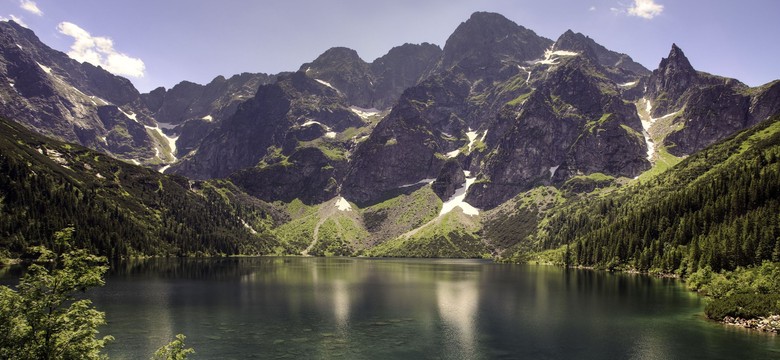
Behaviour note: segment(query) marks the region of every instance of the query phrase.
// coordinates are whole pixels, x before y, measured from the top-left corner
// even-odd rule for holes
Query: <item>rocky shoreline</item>
[[[772,315],[767,317],[761,317],[754,319],[746,319],[735,317],[726,316],[722,321],[725,325],[737,326],[749,329],[753,329],[758,331],[774,333],[780,333],[780,315]]]

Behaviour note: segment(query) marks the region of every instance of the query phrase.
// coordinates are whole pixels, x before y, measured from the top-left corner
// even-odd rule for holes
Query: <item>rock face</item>
[[[206,85],[183,82],[168,90],[162,88],[140,95],[127,80],[88,64],[80,64],[40,43],[32,32],[11,22],[0,22],[0,76],[0,113],[42,133],[77,142],[124,159],[155,166],[170,165],[169,171],[195,179],[228,178],[250,193],[265,200],[322,202],[339,195],[362,206],[375,203],[429,182],[440,199],[446,199],[467,182],[466,202],[483,210],[494,207],[536,185],[563,186],[569,180],[600,172],[603,179],[632,178],[651,167],[655,148],[661,147],[673,155],[685,156],[780,112],[780,80],[754,89],[737,81],[696,71],[681,49],[675,45],[652,73],[626,55],[609,50],[587,36],[569,30],[552,42],[498,14],[478,12],[458,26],[442,48],[431,44],[404,44],[368,64],[352,49],[333,47],[294,73],[271,75],[246,73],[227,78],[219,76]]]
[[[465,183],[466,178],[459,162],[454,159],[450,159],[445,163],[436,179],[432,184],[432,190],[441,200],[445,201],[451,197],[456,191],[460,187]]]
[[[635,176],[649,167],[642,127],[634,106],[623,101],[619,87],[611,78],[637,80],[648,71],[620,54],[610,52],[584,36],[563,36],[561,44],[553,43],[497,14],[477,13],[457,28],[445,45],[442,60],[431,77],[406,91],[391,112],[356,150],[342,187],[342,194],[355,201],[368,203],[399,187],[441,174],[447,157],[458,157],[477,178],[476,184],[468,190],[467,201],[476,207],[491,208],[536,184],[557,184],[574,175],[601,171],[614,176]],[[449,187],[440,182],[440,195],[447,193]],[[605,66],[599,63],[599,56],[606,62],[615,62]],[[555,48],[568,50],[556,54]]]
[[[416,84],[423,79],[423,76],[431,71],[441,55],[441,49],[434,45],[424,43],[420,45],[407,44],[391,49],[388,53],[369,64],[360,58],[356,51],[347,48],[339,47],[331,48],[310,63],[303,64],[300,68],[306,75],[336,89],[343,94],[350,105],[368,109],[372,108],[385,109],[391,107],[405,89]]]
[[[612,51],[597,43],[592,39],[580,33],[576,33],[571,30],[568,30],[559,37],[552,50],[564,50],[577,52],[586,57],[603,66],[611,66],[638,75],[649,75],[651,72],[640,64],[635,62],[630,56]]]
[[[154,141],[141,124],[152,125],[152,121],[144,113],[133,111],[140,95],[128,80],[111,74],[98,67],[70,59],[66,54],[54,50],[39,41],[33,32],[11,21],[0,22],[0,76],[5,80],[0,82],[0,113],[42,134],[60,139],[78,143],[127,159],[135,158],[146,159],[154,157]]]
[[[344,96],[336,90],[309,77],[302,72],[281,76],[276,83],[261,86],[253,98],[241,104],[235,114],[226,120],[206,137],[193,155],[172,167],[171,171],[196,179],[225,177],[239,170],[256,166],[263,160],[265,166],[279,164],[285,166],[295,159],[305,160],[293,155],[305,145],[318,146],[334,158],[343,158],[344,147],[330,143],[337,141],[338,134],[351,127],[361,127],[364,121],[347,107]],[[323,142],[315,144],[304,144],[318,139]],[[309,164],[306,160],[299,164]],[[315,152],[306,152],[311,156]]]
[[[648,87],[646,97],[651,103],[651,116],[658,118],[671,117],[670,133],[663,139],[663,144],[670,153],[679,156],[689,155],[734,133],[765,120],[770,116],[780,112],[780,86],[777,81],[752,90],[737,80],[715,76],[695,70],[679,47],[673,44],[668,57],[663,59],[647,81]]]

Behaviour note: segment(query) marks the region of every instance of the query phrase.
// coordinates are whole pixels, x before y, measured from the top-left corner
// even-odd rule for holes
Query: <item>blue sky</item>
[[[652,70],[669,51],[672,43],[678,43],[698,70],[739,79],[753,87],[780,78],[780,20],[780,1],[772,0],[400,0],[387,1],[345,0],[267,0],[263,1],[231,0],[210,1],[202,0],[0,0],[0,19],[17,19],[36,32],[43,42],[80,60],[96,63],[131,80],[141,92],[147,92],[158,86],[170,87],[183,80],[206,83],[218,75],[228,76],[242,72],[277,72],[294,70],[334,45],[356,49],[363,59],[370,62],[400,44],[428,42],[443,46],[448,36],[475,11],[498,12],[515,22],[553,40],[568,29],[583,33],[612,50],[625,53]]]

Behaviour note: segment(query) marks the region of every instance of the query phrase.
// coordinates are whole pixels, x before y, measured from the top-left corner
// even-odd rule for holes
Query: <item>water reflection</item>
[[[477,358],[476,339],[476,322],[479,294],[476,281],[440,281],[436,283],[436,291],[439,314],[444,321],[447,329],[445,333],[446,339],[445,358],[451,358],[473,359]]]
[[[451,358],[478,359],[507,358],[649,359],[658,358],[776,358],[780,340],[722,328],[701,319],[702,301],[675,281],[642,276],[519,265],[500,265],[482,261],[420,260],[382,260],[339,258],[232,258],[224,259],[160,259],[124,264],[115,264],[105,287],[90,293],[97,307],[106,313],[109,324],[101,330],[118,340],[107,347],[111,359],[148,358],[154,350],[178,333],[185,333],[198,352],[195,359],[296,358],[384,359]]]

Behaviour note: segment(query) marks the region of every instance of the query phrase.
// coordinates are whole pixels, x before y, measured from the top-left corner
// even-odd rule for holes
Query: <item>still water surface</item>
[[[778,336],[753,333],[708,321],[702,316],[703,300],[686,290],[680,281],[645,276],[527,265],[506,265],[474,260],[385,260],[342,258],[233,258],[225,259],[154,260],[124,264],[108,275],[106,286],[90,293],[97,307],[106,312],[108,324],[101,330],[117,338],[107,349],[112,359],[144,359],[179,332],[187,335],[187,343],[196,348],[195,359],[399,359],[745,359],[780,359],[780,340]]]

